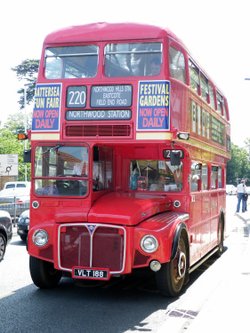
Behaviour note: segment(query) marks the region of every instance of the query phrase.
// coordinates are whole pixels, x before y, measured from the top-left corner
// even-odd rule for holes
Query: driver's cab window
[[[179,166],[171,165],[170,161],[162,160],[130,160],[130,169],[129,188],[130,190],[145,191],[162,191],[166,192],[177,191],[181,191],[183,186],[182,175],[182,161]]]
[[[99,191],[103,190],[112,189],[113,178],[112,163],[112,149],[108,147],[101,147],[95,146],[93,149],[93,175],[92,180],[93,184],[92,189],[93,187],[93,191]]]
[[[88,167],[89,152],[87,147],[81,146],[69,146],[61,144],[55,144],[57,145],[43,146],[36,147],[35,152],[34,174],[35,176],[35,194],[42,196],[83,196],[87,194],[88,190]]]

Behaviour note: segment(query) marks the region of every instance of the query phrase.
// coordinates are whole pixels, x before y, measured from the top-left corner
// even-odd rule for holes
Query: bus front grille
[[[105,268],[109,269],[112,274],[123,272],[125,260],[125,255],[126,233],[124,228],[120,227],[96,224],[67,224],[59,226],[59,268],[66,270],[71,271],[73,266],[84,267],[92,267]]]
[[[85,125],[81,126],[66,126],[66,136],[73,137],[96,137],[94,136],[102,137],[108,137],[106,136],[114,137],[130,137],[131,135],[131,129],[130,125]]]

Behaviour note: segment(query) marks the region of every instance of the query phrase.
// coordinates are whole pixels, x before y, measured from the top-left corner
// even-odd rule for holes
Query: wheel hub
[[[178,260],[177,270],[178,272],[178,279],[182,279],[185,275],[186,271],[186,256],[184,252],[180,252]]]

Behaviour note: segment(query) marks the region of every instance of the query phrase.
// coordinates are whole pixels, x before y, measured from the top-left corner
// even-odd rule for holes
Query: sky
[[[248,0],[211,0],[207,1],[197,0],[157,0],[153,1],[147,0],[94,0],[90,1],[74,0],[67,2],[63,0],[46,0],[35,2],[31,0],[1,0],[0,5],[0,37],[1,42],[0,71],[1,76],[0,85],[1,106],[0,115],[0,122],[4,123],[9,115],[19,111],[17,90],[23,87],[23,83],[18,81],[16,75],[11,69],[26,59],[40,59],[43,41],[46,35],[56,30],[69,26],[80,25],[97,22],[134,22],[151,24],[169,28],[181,39],[195,59],[225,95],[228,101],[231,121],[231,141],[241,147],[245,147],[245,140],[250,137],[250,81],[244,79],[250,77],[250,25],[249,12],[250,6]]]

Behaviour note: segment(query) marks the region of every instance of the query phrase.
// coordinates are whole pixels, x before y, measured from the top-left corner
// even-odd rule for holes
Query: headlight
[[[41,230],[37,230],[33,235],[32,240],[35,245],[40,247],[46,245],[48,242],[48,234],[45,230],[39,229]]]
[[[20,217],[18,221],[19,224],[29,224],[29,218],[26,218]]]
[[[150,235],[145,235],[141,240],[141,244],[140,242],[141,247],[145,252],[150,253],[155,252],[158,248],[158,241],[154,236]]]
[[[23,224],[24,222],[24,218],[23,217],[19,217],[18,222],[18,223]]]

